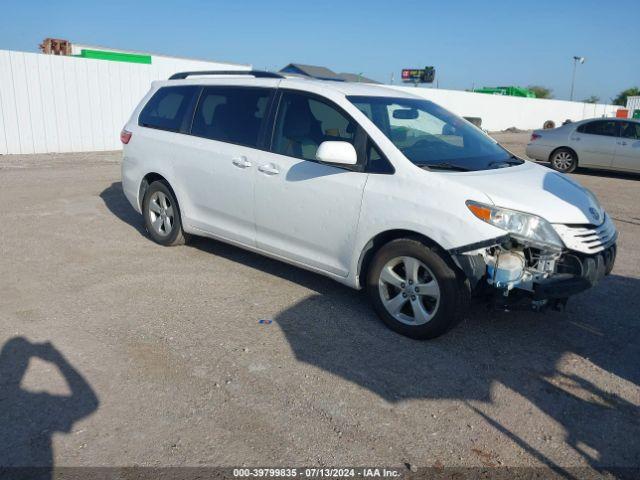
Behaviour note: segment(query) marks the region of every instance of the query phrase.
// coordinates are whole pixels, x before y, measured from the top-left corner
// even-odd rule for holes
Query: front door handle
[[[618,143],[620,144],[618,145],[626,146],[627,144],[627,142],[626,141],[622,141]]]
[[[246,157],[242,156],[240,157],[236,157],[232,159],[232,163],[236,166],[243,169],[247,168],[252,166],[252,162],[248,161]]]
[[[268,163],[270,164],[261,165],[258,169],[259,171],[264,173],[268,175],[275,175],[279,174],[279,170],[277,166],[272,163]]]

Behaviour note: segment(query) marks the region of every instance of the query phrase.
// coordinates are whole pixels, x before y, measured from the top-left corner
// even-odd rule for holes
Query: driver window
[[[280,104],[273,145],[273,151],[280,154],[310,160],[316,160],[316,152],[320,144],[324,141],[346,141],[353,144],[356,130],[355,124],[335,108],[326,103],[303,94],[284,92]]]

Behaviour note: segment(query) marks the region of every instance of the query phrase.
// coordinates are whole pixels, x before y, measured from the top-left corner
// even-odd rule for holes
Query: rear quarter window
[[[188,132],[190,126],[194,104],[199,87],[195,86],[185,86],[181,87],[162,87],[154,94],[142,110],[140,114],[138,123],[140,126],[157,129],[184,133]]]

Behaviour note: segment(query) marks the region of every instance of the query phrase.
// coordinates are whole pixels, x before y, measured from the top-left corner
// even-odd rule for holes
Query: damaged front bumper
[[[563,271],[557,273],[534,284],[534,299],[555,299],[566,298],[593,287],[612,270],[616,259],[617,247],[615,243],[599,253],[590,255],[568,252],[562,257],[560,267]]]
[[[596,253],[585,253],[566,248],[562,250],[551,249],[526,243],[507,235],[484,242],[465,246],[449,251],[453,259],[469,280],[472,290],[497,293],[501,298],[514,297],[519,299],[528,298],[534,306],[549,303],[555,304],[564,301],[569,297],[595,286],[602,278],[610,273],[615,263],[617,234],[616,230],[598,246]]]

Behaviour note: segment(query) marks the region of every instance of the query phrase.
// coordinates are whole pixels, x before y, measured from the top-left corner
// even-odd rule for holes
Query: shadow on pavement
[[[114,215],[125,223],[133,227],[142,235],[147,236],[142,219],[142,216],[137,212],[134,209],[127,200],[124,195],[121,182],[114,182],[107,188],[100,193],[100,195],[106,206]]]
[[[491,425],[536,458],[564,476],[573,476],[507,428],[501,421],[478,409],[478,402],[492,403],[491,391],[494,384],[502,384],[524,398],[564,428],[567,442],[590,465],[601,471],[629,468],[640,474],[640,397],[633,403],[587,378],[582,378],[561,362],[572,356],[579,357],[580,369],[618,385],[628,381],[636,394],[640,384],[640,295],[640,280],[614,275],[607,277],[595,288],[570,300],[566,312],[516,313],[491,312],[481,305],[474,305],[463,323],[435,341],[419,342],[395,334],[382,325],[369,306],[365,296],[324,277],[213,240],[194,238],[191,246],[307,287],[317,293],[280,312],[274,320],[280,325],[298,360],[320,368],[373,392],[391,403],[411,399],[453,399],[465,402]],[[123,196],[106,195],[105,200],[128,204]],[[130,224],[130,215],[118,216]],[[121,211],[121,207],[112,204],[111,211]],[[139,215],[133,223],[142,225]]]
[[[569,175],[574,176],[579,180],[580,176],[593,177],[600,177],[627,180],[640,180],[640,173],[616,171],[617,170],[591,169],[578,166],[575,171]],[[550,162],[529,160],[539,165],[544,166],[555,172],[555,170],[551,168]]]
[[[87,381],[71,366],[60,352],[49,343],[35,344],[21,337],[14,337],[6,342],[0,352],[0,478],[27,478],[47,479],[52,477],[53,462],[52,437],[55,432],[70,433],[75,422],[89,415],[98,408],[99,400]],[[66,381],[71,395],[54,395],[44,392],[32,392],[22,389],[21,384],[31,358],[38,358],[54,365]]]
[[[582,176],[591,176],[611,178],[615,179],[632,180],[640,180],[640,173],[626,172],[611,170],[590,169],[582,167],[578,167],[573,174],[579,177]]]

